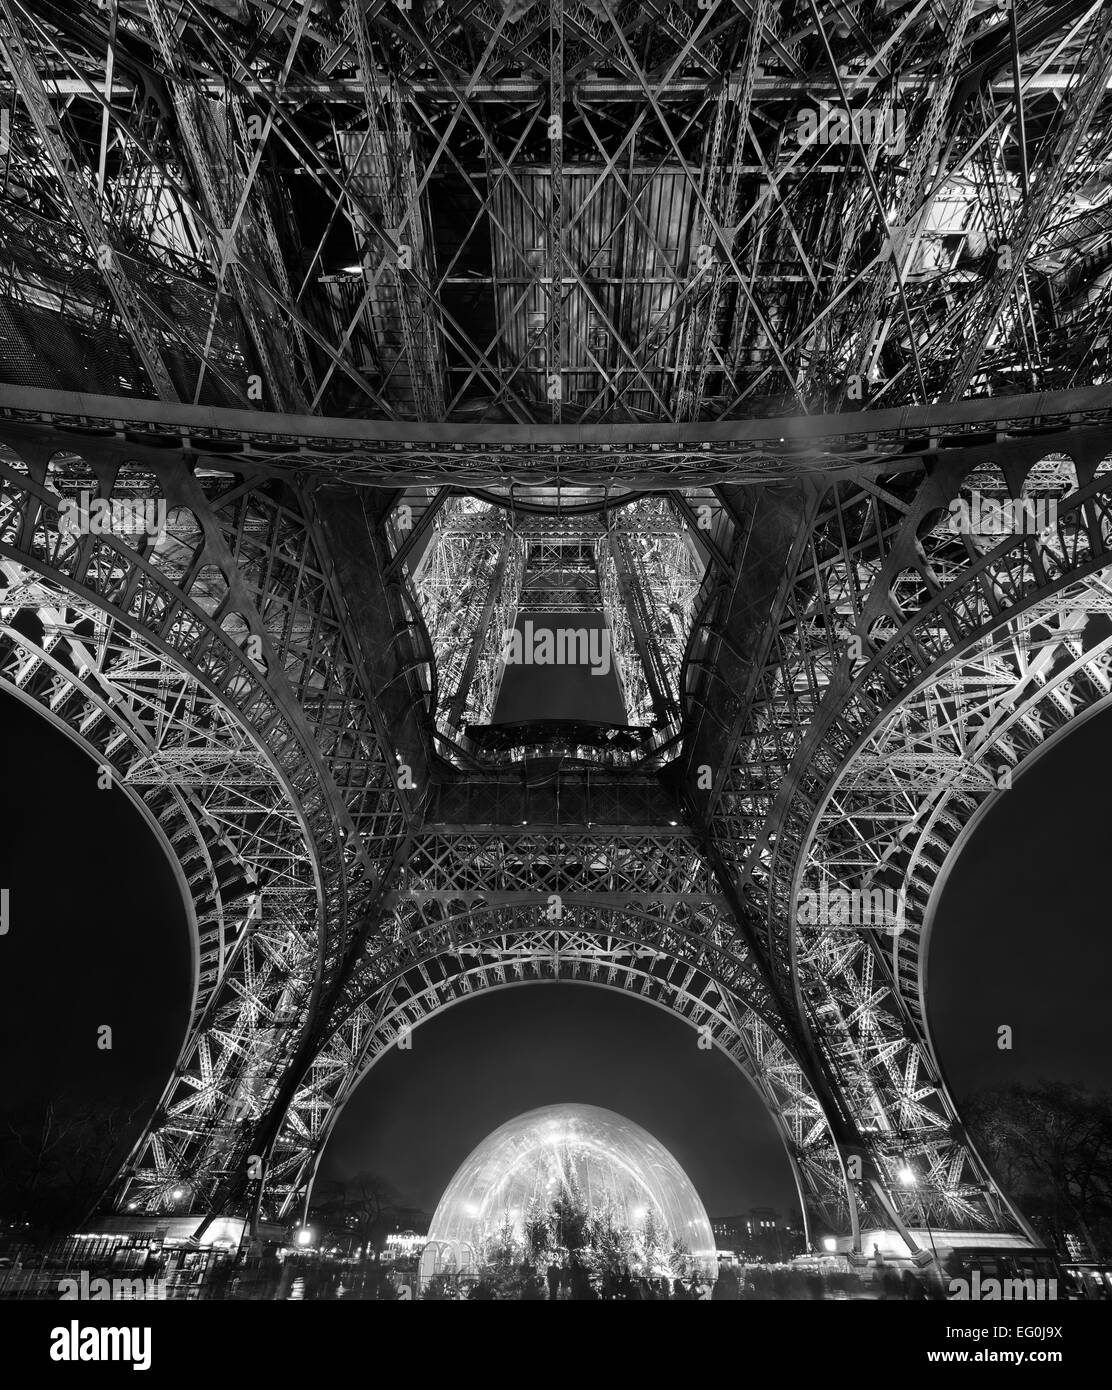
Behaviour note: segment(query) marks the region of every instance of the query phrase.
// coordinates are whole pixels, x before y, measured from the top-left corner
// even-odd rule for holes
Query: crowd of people
[[[630,1267],[597,1275],[575,1260],[565,1265],[550,1264],[545,1270],[525,1263],[508,1271],[483,1270],[478,1276],[438,1275],[423,1289],[419,1297],[468,1301],[733,1301],[856,1299],[913,1301],[945,1296],[936,1282],[924,1280],[911,1271],[879,1270],[824,1270],[794,1266],[721,1266],[713,1280],[702,1275],[648,1277],[631,1272]]]
[[[582,1263],[573,1261],[566,1265],[550,1264],[542,1273],[528,1265],[520,1266],[517,1297],[524,1301],[686,1301],[711,1298],[713,1285],[693,1274],[689,1278],[661,1276],[654,1278],[634,1275],[628,1266],[620,1271],[607,1270],[601,1277],[592,1275]],[[472,1286],[467,1296],[469,1300],[485,1301],[507,1296],[500,1287],[505,1284],[484,1273]]]

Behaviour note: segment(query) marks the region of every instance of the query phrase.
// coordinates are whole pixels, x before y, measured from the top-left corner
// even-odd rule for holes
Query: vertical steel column
[[[452,728],[457,731],[467,704],[467,699],[476,671],[480,655],[486,644],[487,631],[502,585],[514,537],[511,531],[507,530],[500,547],[498,556],[480,618],[459,682],[448,709],[448,720]]]
[[[550,223],[546,245],[546,274],[549,292],[546,337],[546,393],[551,405],[551,423],[561,423],[564,384],[562,370],[562,286],[564,253],[563,240],[563,143],[564,63],[563,0],[550,0],[550,28],[549,37],[550,75],[548,128],[551,154],[550,169]]]
[[[659,652],[649,633],[652,618],[645,601],[636,571],[628,553],[626,536],[614,531],[611,535],[611,550],[614,560],[619,590],[630,621],[638,654],[649,689],[656,719],[661,726],[667,727],[674,718],[675,713],[665,685],[659,662]]]

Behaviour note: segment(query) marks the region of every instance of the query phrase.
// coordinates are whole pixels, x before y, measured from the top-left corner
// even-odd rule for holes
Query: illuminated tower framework
[[[439,496],[423,502],[422,513],[434,517],[417,558],[403,564],[425,626],[438,682],[437,726],[445,755],[466,762],[466,725],[488,725],[493,718],[506,664],[506,637],[522,614],[554,623],[553,615],[591,615],[605,624],[629,726],[653,731],[657,747],[672,743],[681,726],[679,683],[687,637],[691,631],[711,553],[698,529],[692,532],[685,516],[666,497],[635,501],[609,510],[602,489],[575,488],[562,491],[556,508],[543,511],[548,489],[526,490],[530,512],[517,511],[521,490],[508,505]],[[387,532],[403,545],[420,497],[412,490],[404,492],[387,520]]]
[[[1044,749],[1112,696],[1112,391],[1108,390],[1112,13],[1099,6],[1020,17],[972,5],[869,17],[817,0],[787,22],[776,4],[427,6],[422,17],[381,0],[277,10],[162,0],[68,16],[35,0],[0,0],[0,55],[8,100],[0,226],[9,264],[0,291],[0,680],[113,772],[177,868],[194,942],[193,1004],[176,1069],[111,1198],[130,1211],[298,1217],[335,1119],[370,1066],[421,1020],[478,991],[554,978],[630,991],[683,1017],[731,1058],[765,1101],[785,1141],[811,1236],[859,1250],[874,1230],[926,1261],[933,1232],[1029,1235],[969,1143],[930,1039],[925,963],[937,895],[972,825]],[[614,638],[628,722],[622,729],[491,732],[501,638],[523,601],[603,614]],[[900,933],[799,912],[800,901],[890,889],[903,906]],[[61,524],[84,496],[165,503],[165,527],[101,529]],[[993,536],[953,525],[989,498],[1044,502],[1046,526]],[[873,118],[801,144],[793,113],[818,98]],[[905,150],[860,135],[890,129],[899,110]]]

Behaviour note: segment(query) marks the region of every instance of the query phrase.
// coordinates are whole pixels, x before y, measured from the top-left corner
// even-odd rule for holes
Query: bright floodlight
[[[898,1178],[902,1185],[907,1186],[914,1186],[916,1183],[916,1175],[910,1167],[904,1166],[898,1171]]]
[[[458,1243],[476,1250],[508,1220],[521,1238],[523,1214],[538,1207],[546,1209],[571,1176],[591,1211],[611,1209],[622,1224],[638,1228],[651,1207],[655,1219],[683,1239],[699,1262],[713,1264],[715,1243],[706,1211],[692,1184],[673,1156],[643,1128],[613,1112],[589,1105],[563,1104],[532,1110],[502,1125],[472,1151],[451,1180],[433,1216],[428,1241]]]
[[[310,1228],[301,1228],[297,1233],[297,1242],[302,1246],[310,1244],[312,1238],[312,1234]]]
[[[835,1253],[837,1249],[837,1240],[833,1237],[825,1237],[822,1241],[822,1246],[824,1251],[830,1253]]]

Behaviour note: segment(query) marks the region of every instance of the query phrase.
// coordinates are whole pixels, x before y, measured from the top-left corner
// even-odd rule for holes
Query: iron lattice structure
[[[0,679],[110,770],[176,864],[194,941],[194,1000],[175,1074],[112,1194],[121,1209],[297,1216],[344,1102],[379,1056],[426,1017],[479,991],[556,978],[630,991],[681,1016],[732,1059],[768,1105],[784,1139],[813,1237],[895,1227],[915,1252],[920,1228],[1024,1232],[963,1131],[930,1037],[925,963],[937,894],[972,825],[1032,760],[1112,693],[1112,390],[1107,386],[1112,270],[1112,10],[1096,5],[773,4],[768,0],[650,3],[157,0],[94,7],[0,0],[3,279],[0,283]],[[559,615],[603,625],[612,640],[625,724],[496,723],[506,629]],[[952,508],[987,498],[1054,503],[1040,528],[989,536],[953,529]],[[801,900],[880,891],[899,903],[899,932],[799,911]],[[66,524],[91,497],[120,504],[105,528]],[[165,508],[157,526],[127,524],[144,507]]]

